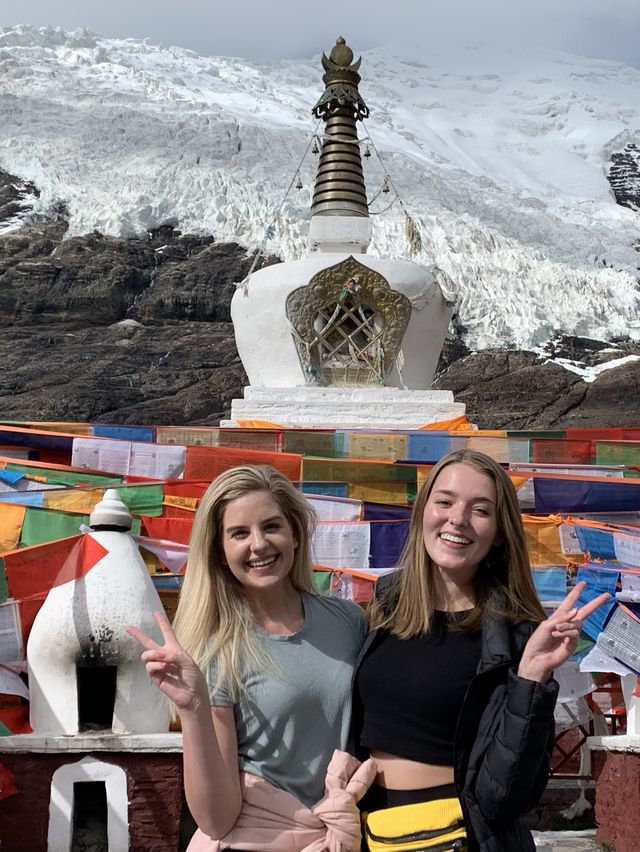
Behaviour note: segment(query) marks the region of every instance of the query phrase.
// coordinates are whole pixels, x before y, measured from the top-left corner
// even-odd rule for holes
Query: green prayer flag
[[[69,513],[56,510],[28,507],[26,510],[21,533],[20,546],[30,546],[76,535],[80,532],[80,525],[89,525],[89,515],[77,513]],[[130,534],[139,536],[141,528],[141,520],[134,517]]]
[[[7,600],[8,596],[8,586],[7,582],[5,566],[5,562],[4,558],[0,558],[0,604]]]

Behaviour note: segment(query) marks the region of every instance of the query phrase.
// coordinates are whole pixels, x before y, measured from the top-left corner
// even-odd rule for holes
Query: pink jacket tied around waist
[[[362,797],[374,779],[376,770],[371,758],[363,763],[345,752],[336,749],[328,766],[325,781],[325,796],[315,805],[310,808],[302,804],[291,794],[278,788],[262,778],[242,772],[240,777],[243,800],[241,812],[233,828],[221,839],[210,838],[198,829],[190,842],[187,852],[220,852],[224,850],[251,850],[255,852],[359,852],[361,832],[359,811],[356,804]]]

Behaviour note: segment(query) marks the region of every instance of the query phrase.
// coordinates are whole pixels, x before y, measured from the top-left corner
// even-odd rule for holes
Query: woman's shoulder
[[[365,614],[362,608],[357,604],[351,601],[340,598],[317,594],[308,594],[307,599],[308,603],[320,617],[334,622],[339,621],[346,623],[354,627],[360,631],[366,631],[367,626],[367,622]]]

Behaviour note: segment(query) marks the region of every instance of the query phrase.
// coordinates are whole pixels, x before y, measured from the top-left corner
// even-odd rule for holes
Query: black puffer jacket
[[[516,672],[524,647],[535,626],[527,622],[515,626],[486,617],[483,627],[480,662],[475,676],[468,688],[459,717],[455,740],[455,781],[465,817],[469,837],[468,852],[534,852],[535,846],[531,834],[519,818],[538,803],[548,781],[551,752],[554,740],[554,710],[559,686],[553,679],[544,684],[519,678]],[[372,631],[365,642],[358,663],[364,658],[376,631]],[[352,742],[358,742],[357,731],[353,731]],[[354,727],[359,724],[356,713]]]
[[[554,710],[559,686],[553,679],[543,684],[517,677],[516,670],[525,645],[535,626],[530,623],[512,625],[487,618],[483,626],[481,657],[477,672],[467,691],[459,717],[455,741],[455,780],[468,827],[470,852],[532,852],[535,848],[531,834],[519,818],[538,802],[547,784],[554,738]]]

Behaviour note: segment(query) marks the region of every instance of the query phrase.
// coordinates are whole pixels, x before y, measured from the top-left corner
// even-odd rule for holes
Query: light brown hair
[[[527,620],[538,622],[544,620],[545,614],[535,591],[516,491],[508,475],[493,458],[474,450],[464,449],[450,452],[433,467],[416,498],[410,522],[408,537],[399,562],[400,575],[397,583],[388,593],[372,603],[369,609],[371,627],[384,627],[402,639],[429,632],[432,620],[436,595],[437,567],[430,558],[425,548],[422,529],[425,506],[438,475],[449,465],[463,464],[489,477],[495,485],[497,526],[503,542],[493,546],[478,568],[473,581],[476,605],[456,626],[463,630],[480,630],[485,612],[514,624]]]

